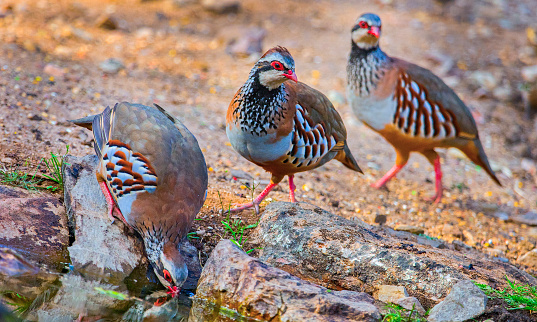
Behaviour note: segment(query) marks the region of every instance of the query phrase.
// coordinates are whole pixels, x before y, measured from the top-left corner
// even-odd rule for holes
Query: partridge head
[[[118,217],[142,237],[147,255],[153,269],[160,282],[169,289],[168,293],[173,297],[179,293],[179,289],[187,278],[188,272],[184,259],[178,249],[178,244],[187,234],[195,217],[205,200],[207,188],[207,171],[203,155],[195,138],[184,125],[157,105],[153,107],[123,102],[105,110],[100,114],[73,121],[77,125],[83,126],[92,130],[95,138],[95,150],[100,160],[96,173],[97,179],[109,206],[109,215]]]
[[[282,47],[276,47],[267,51],[252,68],[247,81],[238,91],[231,102],[226,117],[226,132],[233,148],[244,157],[272,174],[271,182],[262,193],[251,202],[233,209],[237,211],[252,207],[258,208],[259,204],[268,194],[286,175],[289,179],[289,200],[295,202],[293,177],[295,173],[306,171],[316,168],[335,158],[349,168],[361,172],[346,143],[347,133],[340,116],[327,98],[320,92],[298,81],[296,76],[294,60],[288,50]]]
[[[442,175],[440,159],[434,148],[454,147],[460,149],[475,163],[483,168],[496,183],[500,183],[491,168],[481,143],[473,116],[454,91],[430,71],[406,61],[389,56],[382,51],[379,46],[382,25],[379,17],[371,12],[360,16],[351,30],[351,48],[347,68],[347,94],[350,105],[359,119],[369,127],[380,134],[395,148],[397,156],[394,167],[372,187],[378,188],[382,187],[401,170],[407,162],[411,152],[421,153],[434,165],[436,176],[435,194],[433,200],[439,202],[442,196]]]

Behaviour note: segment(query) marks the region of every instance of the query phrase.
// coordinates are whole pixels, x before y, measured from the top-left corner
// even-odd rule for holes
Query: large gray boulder
[[[509,264],[491,260],[477,251],[467,250],[463,253],[459,252],[450,244],[441,248],[436,245],[428,243],[422,237],[388,228],[372,226],[358,220],[352,221],[327,212],[318,207],[303,203],[296,204],[280,202],[274,202],[267,206],[260,219],[260,223],[249,238],[257,246],[262,247],[259,259],[269,264],[273,265],[299,277],[333,289],[344,289],[374,293],[376,285],[394,285],[405,286],[410,295],[417,297],[428,306],[446,296],[453,285],[461,280],[474,279],[490,285],[501,285],[505,283],[505,276],[514,281],[536,285],[537,279]]]
[[[378,310],[373,304],[373,298],[365,293],[346,291],[332,291],[309,282],[304,281],[286,272],[270,266],[255,258],[249,256],[229,240],[222,240],[215,248],[205,265],[200,278],[197,291],[189,318],[189,322],[214,320],[220,313],[235,315],[266,321],[379,321],[381,316]]]

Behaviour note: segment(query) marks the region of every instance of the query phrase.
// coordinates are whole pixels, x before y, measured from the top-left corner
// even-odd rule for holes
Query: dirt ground
[[[222,228],[220,211],[231,203],[251,201],[250,185],[256,185],[258,194],[271,176],[242,158],[230,146],[225,133],[225,114],[231,98],[244,82],[258,55],[236,57],[226,53],[227,44],[249,28],[260,27],[266,30],[263,51],[278,44],[287,47],[294,57],[299,80],[315,87],[329,96],[346,122],[349,145],[365,175],[352,173],[337,162],[331,162],[320,169],[296,175],[297,198],[348,218],[356,217],[372,224],[386,216],[386,226],[405,224],[423,227],[426,235],[450,241],[457,239],[513,264],[523,254],[535,248],[537,241],[537,229],[504,218],[537,210],[537,175],[522,164],[520,150],[530,143],[512,138],[525,129],[532,129],[534,121],[525,117],[519,89],[524,83],[519,73],[523,66],[537,64],[537,54],[527,41],[528,17],[537,16],[536,4],[529,0],[516,2],[528,10],[520,14],[503,14],[513,6],[502,2],[503,9],[478,1],[461,16],[450,5],[432,1],[290,1],[242,1],[239,13],[220,14],[208,11],[195,1],[148,1],[133,0],[23,1],[0,1],[0,162],[2,166],[31,172],[51,152],[64,152],[67,144],[70,154],[81,156],[92,152],[90,131],[72,126],[67,120],[101,112],[105,106],[125,101],[147,104],[157,103],[184,122],[197,138],[205,155],[209,172],[209,196],[192,230],[200,236],[194,243],[207,255],[221,237],[229,237]],[[383,20],[382,47],[388,54],[406,59],[431,69],[446,80],[473,110],[485,149],[504,187],[496,186],[483,171],[453,151],[442,152],[445,196],[437,206],[424,200],[434,192],[433,167],[421,156],[413,156],[404,170],[383,190],[378,191],[368,186],[393,166],[395,155],[391,146],[356,119],[345,101],[346,61],[350,46],[350,29],[358,15],[368,11],[378,13]],[[119,59],[125,67],[117,72],[105,73],[100,64],[110,58]],[[287,200],[288,188],[286,180],[269,196],[271,200]],[[231,217],[255,224],[257,217],[252,210]],[[494,78],[482,81],[477,71],[488,71]],[[525,267],[528,272],[535,274],[537,267]]]

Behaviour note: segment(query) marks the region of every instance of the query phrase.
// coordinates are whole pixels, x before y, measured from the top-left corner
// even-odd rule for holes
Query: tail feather
[[[93,115],[82,118],[73,120],[69,120],[69,122],[71,122],[75,124],[76,125],[83,127],[87,129],[92,130],[92,125],[93,121],[96,116],[97,115]]]
[[[343,149],[343,150],[339,151],[335,157],[335,159],[339,161],[348,168],[363,174],[363,172],[360,167],[359,167],[350,150],[348,147],[347,143],[345,142]]]
[[[92,130],[94,137],[95,142],[94,147],[96,153],[99,158],[103,157],[102,156],[102,150],[105,144],[109,141],[109,137],[111,133],[112,123],[115,111],[115,107],[119,104],[116,104],[112,110],[108,106],[102,113],[70,121],[79,126]]]
[[[500,186],[503,186],[499,180],[496,176],[490,165],[482,145],[478,138],[469,143],[466,147],[460,148],[468,157],[471,161],[483,168],[491,178],[494,181]]]

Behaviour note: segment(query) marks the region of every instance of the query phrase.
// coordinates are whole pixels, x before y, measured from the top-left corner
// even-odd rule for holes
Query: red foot
[[[432,201],[436,204],[440,202],[443,194],[442,177],[441,165],[440,158],[438,155],[434,162],[435,174],[435,195],[431,198],[427,200]]]
[[[277,185],[271,182],[252,202],[240,205],[239,206],[232,209],[231,208],[231,212],[239,212],[243,210],[248,209],[252,207],[255,207],[256,214],[259,214],[259,205],[262,201],[270,192],[270,191]]]
[[[391,180],[404,166],[404,164],[402,165],[398,165],[396,164],[378,181],[372,184],[371,183],[371,187],[378,189],[379,189],[385,186],[387,182]]]

